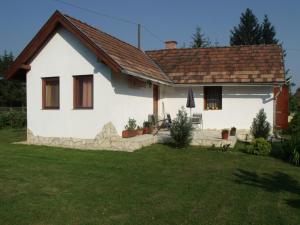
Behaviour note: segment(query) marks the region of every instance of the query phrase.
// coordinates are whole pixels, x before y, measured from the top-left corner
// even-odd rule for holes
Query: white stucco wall
[[[128,84],[126,75],[112,75],[110,69],[97,61],[96,56],[82,44],[70,33],[66,30],[60,29],[51,39],[33,60],[31,63],[31,69],[27,75],[27,110],[28,128],[36,135],[47,137],[64,137],[87,138],[94,138],[106,123],[112,122],[120,135],[130,116],[136,119],[138,124],[142,125],[143,121],[147,119],[147,115],[152,113],[152,89],[148,87],[146,88],[131,88]],[[94,74],[94,109],[73,109],[73,75],[89,75]],[[52,77],[55,76],[60,76],[60,109],[56,110],[42,110],[42,77]]]
[[[203,87],[192,87],[194,94],[196,107],[192,109],[192,113],[202,113],[203,117],[203,124],[205,129],[209,128],[218,129],[229,128],[233,126],[237,127],[239,129],[250,129],[251,124],[253,119],[259,110],[263,107],[266,113],[268,121],[273,125],[273,87],[269,86],[223,86],[222,91],[222,110],[204,110]],[[171,117],[175,118],[179,108],[186,105],[186,103],[188,88],[182,87],[167,87],[165,86],[160,88],[160,115],[163,116],[163,107],[165,112],[166,113],[170,113]],[[188,115],[189,113],[189,109],[187,109]]]

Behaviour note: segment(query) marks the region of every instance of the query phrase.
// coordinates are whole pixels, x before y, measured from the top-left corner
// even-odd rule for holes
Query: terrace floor
[[[234,136],[229,136],[228,140],[223,140],[221,137],[221,131],[219,130],[205,130],[197,129],[193,131],[193,139],[191,143],[191,145],[196,146],[205,146],[209,147],[213,146],[218,147],[222,147],[229,144],[229,148],[233,148],[236,143],[238,137]],[[170,133],[171,132],[167,130],[163,130],[158,132],[157,137],[157,143],[163,143],[167,142],[171,140]]]

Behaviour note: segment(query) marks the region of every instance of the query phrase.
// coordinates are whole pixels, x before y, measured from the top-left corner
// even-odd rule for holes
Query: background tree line
[[[276,32],[275,28],[271,23],[267,15],[265,15],[262,23],[259,23],[258,18],[254,14],[251,9],[247,8],[245,12],[241,14],[240,23],[231,30],[230,41],[230,46],[239,45],[246,45],[269,44],[278,44],[278,39],[276,39]],[[192,36],[192,40],[189,47],[193,48],[208,47],[218,46],[218,42],[212,43],[209,38],[205,35],[200,26],[197,26],[195,32]]]
[[[9,68],[9,66],[13,63],[14,59],[12,52],[8,53],[9,52],[5,51],[4,52],[0,57],[0,107],[19,107],[26,106],[26,89],[25,82],[23,82],[15,80],[6,80],[4,76],[5,71]]]

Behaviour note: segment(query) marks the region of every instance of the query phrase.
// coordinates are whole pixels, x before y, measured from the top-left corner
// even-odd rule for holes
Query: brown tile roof
[[[278,45],[257,45],[253,46],[241,46],[225,47],[189,49],[170,49],[151,51],[146,51],[146,54],[150,56],[171,79],[174,83],[183,84],[217,83],[276,83],[284,82],[285,78],[282,48]]]
[[[170,82],[170,80],[162,71],[152,60],[152,59],[141,50],[129,44],[114,37],[91,26],[67,15],[64,15],[68,20],[90,39],[116,62],[120,65],[120,67],[128,71],[160,80]]]

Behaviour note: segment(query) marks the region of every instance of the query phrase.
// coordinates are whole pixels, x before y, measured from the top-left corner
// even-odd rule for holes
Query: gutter
[[[127,69],[121,69],[121,72],[125,74],[133,76],[144,79],[145,80],[149,80],[153,82],[169,86],[173,85],[172,84],[168,82],[164,81],[149,77],[150,76],[146,76],[141,74],[126,70]]]
[[[191,87],[208,86],[272,86],[281,85],[282,87],[282,84],[276,83],[206,83],[204,84],[173,84],[170,86],[177,87]]]
[[[278,96],[282,93],[282,89],[283,85],[280,85],[279,88],[279,90],[273,98],[274,101],[273,102],[274,106],[273,104],[273,133],[276,129],[276,125],[277,115],[276,116],[277,112],[276,114],[277,110],[277,100]]]
[[[213,86],[268,86],[272,87],[278,85],[280,85],[281,88],[280,91],[282,90],[282,85],[285,83],[214,83],[196,84],[178,84],[170,82],[164,81],[158,79],[152,78],[148,76],[138,73],[126,70],[127,69],[122,69],[121,72],[125,74],[137,77],[145,80],[149,80],[153,82],[169,86],[174,87],[194,87]]]

